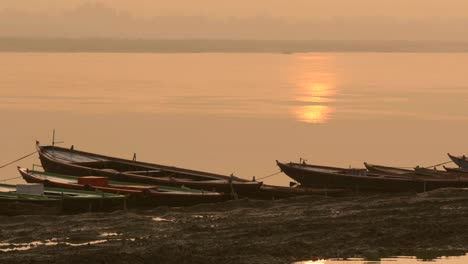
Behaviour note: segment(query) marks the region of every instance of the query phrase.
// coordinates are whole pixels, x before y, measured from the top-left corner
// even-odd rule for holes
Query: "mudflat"
[[[323,258],[346,257],[362,257],[370,259],[400,255],[412,255],[428,259],[443,255],[460,255],[468,252],[468,189],[441,189],[425,193],[377,194],[355,194],[344,197],[333,197],[311,196],[272,201],[241,200],[179,208],[161,207],[149,210],[133,210],[108,213],[90,213],[71,215],[0,216],[0,263],[291,263],[295,261]]]

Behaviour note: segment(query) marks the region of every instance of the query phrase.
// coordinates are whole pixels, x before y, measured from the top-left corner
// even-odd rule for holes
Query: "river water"
[[[274,160],[296,161],[303,157],[310,163],[326,164],[340,166],[362,166],[362,161],[406,167],[437,164],[448,160],[446,153],[468,154],[468,143],[465,139],[468,123],[468,79],[465,72],[468,67],[468,53],[318,53],[296,54],[224,54],[220,53],[182,54],[81,53],[0,53],[0,121],[2,125],[1,139],[0,166],[34,151],[35,140],[48,145],[52,140],[52,130],[56,129],[58,141],[63,141],[62,146],[132,159],[134,152],[140,160],[240,176],[246,178],[260,178],[278,171]],[[15,165],[0,169],[0,180],[18,177]],[[264,180],[271,184],[289,184],[287,176],[280,174]],[[16,164],[29,167],[40,162],[34,155]],[[13,178],[9,183],[22,182]]]

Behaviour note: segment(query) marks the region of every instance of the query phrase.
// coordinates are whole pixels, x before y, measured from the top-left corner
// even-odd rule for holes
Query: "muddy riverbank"
[[[459,255],[468,251],[468,189],[443,189],[421,194],[401,194],[355,195],[339,198],[312,196],[273,201],[238,200],[217,204],[208,204],[182,208],[161,207],[150,210],[135,210],[124,212],[50,216],[0,216],[0,263],[286,263],[317,258],[344,257],[365,257],[372,259],[385,256],[414,255],[424,258],[431,258],[443,255]]]

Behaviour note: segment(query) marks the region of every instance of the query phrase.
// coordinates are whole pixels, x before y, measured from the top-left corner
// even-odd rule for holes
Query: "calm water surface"
[[[65,141],[64,146],[74,145],[78,149],[129,158],[136,152],[139,160],[150,161],[250,178],[254,175],[258,178],[278,171],[274,160],[290,161],[305,158],[308,162],[344,166],[362,166],[363,161],[401,166],[430,165],[446,161],[446,152],[468,154],[468,143],[465,139],[468,122],[468,54],[394,53],[338,53],[282,54],[194,54],[0,53],[0,121],[2,125],[0,163],[4,164],[34,150],[35,139],[48,144],[51,140],[53,127],[57,130],[57,139]],[[0,180],[18,176],[14,165],[0,170]],[[287,184],[290,180],[282,174],[264,180],[272,184]],[[36,156],[17,163],[28,167],[39,162]],[[18,178],[6,182],[21,182]]]

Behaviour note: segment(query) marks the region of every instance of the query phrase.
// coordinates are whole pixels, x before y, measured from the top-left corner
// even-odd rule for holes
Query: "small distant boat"
[[[449,153],[447,153],[447,154],[452,161],[461,168],[468,169],[468,160],[466,156],[464,155],[460,156],[456,156],[452,155]]]
[[[387,166],[377,165],[371,164],[364,162],[364,164],[368,171],[372,173],[390,174],[393,175],[414,175],[415,171],[413,170],[400,168]]]
[[[339,188],[357,191],[388,192],[402,192],[411,191],[422,192],[440,188],[453,187],[460,187],[464,188],[468,187],[468,179],[456,179],[436,178],[427,176],[413,177],[409,177],[405,175],[391,175],[368,173],[366,169],[351,169],[312,165],[301,163],[282,163],[277,160],[277,164],[285,174],[297,181],[304,186],[322,188]]]
[[[119,209],[124,209],[126,196],[113,194],[96,191],[81,191],[57,188],[44,188],[42,194],[34,194],[17,192],[17,185],[0,184],[0,214],[5,215],[34,214],[45,214],[68,213],[78,212],[101,211],[107,211]]]
[[[162,186],[158,186],[125,182],[112,181],[108,182],[106,177],[96,177],[92,176],[88,177],[80,177],[35,171],[22,168],[17,168],[22,176],[27,182],[34,183],[42,183],[46,186],[70,189],[87,190],[96,190],[113,193],[129,195],[129,201],[132,206],[146,206],[151,205],[153,206],[160,205],[183,206],[204,203],[214,203],[228,200],[229,196],[221,193],[197,190],[186,188]],[[105,182],[95,180],[104,178]]]
[[[82,176],[94,175],[95,176],[105,176],[112,180],[118,180],[130,182],[138,182],[156,185],[173,186],[183,186],[195,189],[229,193],[234,192],[240,195],[248,194],[257,191],[263,183],[251,181],[233,176],[228,176],[211,173],[180,168],[169,166],[123,159],[106,156],[92,153],[52,146],[40,146],[38,141],[36,145],[42,165],[45,171],[55,173],[67,175]]]

